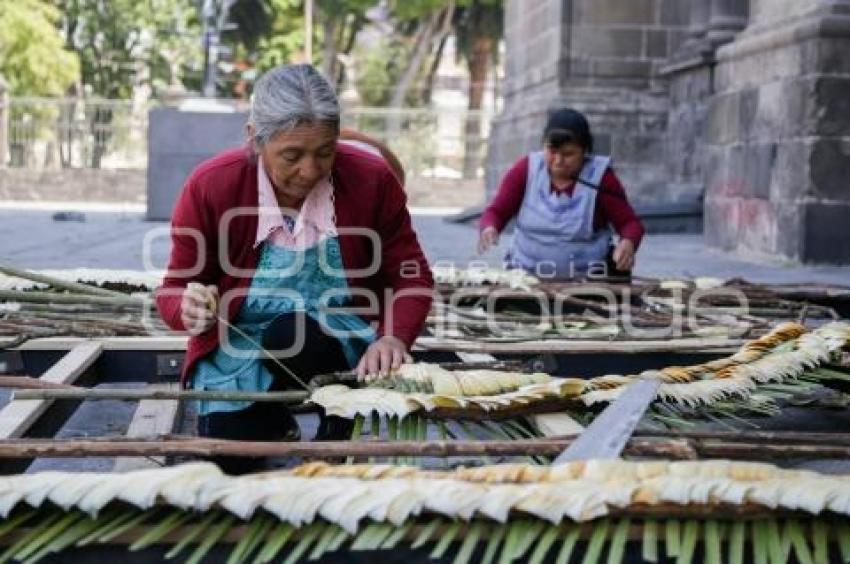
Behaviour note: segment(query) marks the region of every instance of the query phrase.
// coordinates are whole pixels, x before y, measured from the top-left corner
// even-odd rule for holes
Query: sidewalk
[[[0,205],[0,261],[22,268],[42,269],[93,268],[143,270],[147,263],[157,269],[165,268],[170,248],[168,222],[147,222],[139,211],[85,211],[85,222],[54,221],[50,209],[13,209]],[[723,278],[741,277],[749,281],[767,283],[794,283],[809,282],[827,284],[850,285],[850,266],[801,266],[778,259],[735,256],[707,247],[699,235],[683,234],[647,235],[639,251],[635,274],[639,276],[669,278],[708,276]],[[458,266],[466,266],[472,261],[486,260],[491,265],[499,265],[510,237],[503,237],[498,249],[481,258],[475,255],[477,232],[474,227],[444,222],[443,215],[451,214],[452,209],[413,209],[414,226],[424,250],[430,261],[451,261]]]

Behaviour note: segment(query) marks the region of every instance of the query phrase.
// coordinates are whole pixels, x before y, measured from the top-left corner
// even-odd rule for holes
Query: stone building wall
[[[631,199],[637,203],[671,203],[704,200],[706,241],[727,250],[768,254],[806,262],[850,262],[850,183],[850,30],[850,0],[506,0],[506,80],[504,112],[492,131],[487,170],[488,197],[492,195],[502,174],[516,158],[538,147],[547,108],[567,104],[587,113],[599,141],[598,150],[611,153]]]
[[[706,235],[709,243],[725,249],[761,252],[808,262],[850,262],[850,111],[850,0],[752,0],[752,16],[748,26],[734,41],[718,50],[715,90],[710,106],[707,143],[706,206]]]

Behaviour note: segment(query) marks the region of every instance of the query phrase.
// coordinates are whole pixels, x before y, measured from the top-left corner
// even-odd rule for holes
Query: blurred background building
[[[504,110],[494,122],[487,168],[487,191],[491,194],[501,174],[518,156],[538,146],[547,108],[567,104],[588,113],[601,151],[611,153],[632,199],[646,207],[665,205],[670,209],[704,208],[705,232],[708,243],[726,249],[782,256],[806,262],[850,263],[850,230],[845,219],[850,213],[850,22],[850,1],[842,0],[506,0]]]

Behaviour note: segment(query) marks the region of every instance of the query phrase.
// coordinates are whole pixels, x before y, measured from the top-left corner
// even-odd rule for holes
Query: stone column
[[[717,52],[716,93],[711,101],[707,125],[708,159],[706,171],[705,223],[707,242],[720,248],[779,256],[806,262],[850,263],[850,187],[850,58],[850,0],[751,0],[751,21],[746,30]]]
[[[720,45],[729,41],[747,25],[747,0],[690,0],[688,37],[684,44],[673,54],[660,71],[669,81],[669,124],[667,142],[668,171],[669,177],[668,193],[678,201],[698,205],[705,193],[704,165],[706,158],[705,135],[708,112],[708,102],[714,91],[715,51]]]
[[[706,50],[706,35],[709,27],[710,9],[710,5],[708,1],[704,0],[690,0],[688,3],[689,15],[688,40],[682,47],[683,52],[700,52]]]
[[[8,157],[8,140],[9,102],[8,85],[2,75],[0,75],[0,169],[5,168]]]
[[[714,49],[733,40],[736,34],[745,28],[748,22],[748,0],[710,0],[710,3],[702,0],[708,12],[708,18],[705,38]]]

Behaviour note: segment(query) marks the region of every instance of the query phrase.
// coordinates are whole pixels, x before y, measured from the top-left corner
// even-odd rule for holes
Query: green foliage
[[[383,37],[374,48],[364,49],[359,49],[354,53],[359,62],[358,67],[358,74],[355,87],[365,106],[386,106],[392,94],[392,88],[398,81],[404,69],[404,63],[408,60],[410,48],[402,43]]]
[[[35,96],[61,96],[79,76],[79,60],[75,54],[64,49],[62,38],[57,26],[61,17],[59,10],[42,0],[0,0],[0,72],[9,84],[11,94]]]
[[[196,6],[189,0],[53,0],[63,13],[66,44],[77,52],[81,61],[83,83],[99,96],[114,99],[128,99],[136,86],[149,86],[156,90],[169,84],[180,82],[187,72],[199,73],[202,57],[200,38],[200,25]]]
[[[466,59],[471,57],[476,39],[482,37],[492,39],[492,47],[491,56],[495,59],[498,53],[498,40],[502,38],[504,27],[503,0],[461,0],[454,24],[454,30],[457,41],[457,55]]]
[[[446,7],[449,5],[449,0],[391,0],[389,4],[393,18],[402,21],[409,21],[418,20]]]
[[[257,48],[253,57],[257,76],[278,65],[292,62],[299,54],[303,54],[305,38],[303,7],[301,0],[266,0],[266,16],[268,20],[268,31],[257,40]]]

